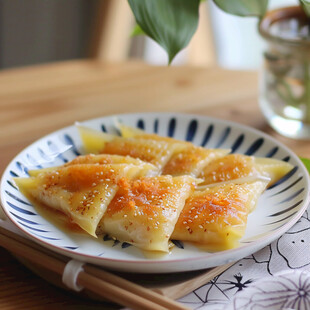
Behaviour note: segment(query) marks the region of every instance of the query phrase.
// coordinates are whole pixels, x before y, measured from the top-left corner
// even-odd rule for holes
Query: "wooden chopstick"
[[[84,271],[80,273],[77,280],[78,284],[99,295],[111,301],[133,309],[150,310],[173,309],[184,310],[188,308],[177,302],[159,294],[148,290],[138,285],[112,274],[91,266],[85,265]],[[35,247],[29,245],[32,241],[26,239],[28,244],[15,240],[17,239],[21,240],[26,238],[16,235],[12,239],[7,233],[0,236],[0,245],[11,252],[28,260],[39,266],[46,268],[60,275],[63,273],[66,263],[65,259],[59,259],[59,253],[57,258],[54,257],[54,253],[46,249],[43,252],[36,248],[41,246],[36,245]],[[97,275],[100,270],[100,276]],[[112,283],[109,282],[111,279]]]
[[[129,306],[134,309],[164,309],[183,310],[188,308],[170,298],[178,298],[185,295],[208,282],[234,264],[234,262],[225,265],[216,267],[204,272],[197,276],[191,279],[165,287],[159,288],[146,288],[109,272],[105,271],[101,268],[93,265],[87,264],[83,266],[85,272],[79,274],[78,283],[91,291],[104,298],[125,306]],[[34,258],[43,254],[51,258],[55,259],[58,263],[48,264],[48,266],[54,266],[58,270],[52,270],[62,276],[64,267],[70,258],[52,251],[36,243],[29,239],[8,230],[0,226],[0,245],[17,255],[25,258],[30,261],[46,268],[46,258],[41,258],[37,263]],[[22,253],[16,251],[17,246],[19,249],[23,248]],[[93,286],[92,283],[97,283],[97,286]],[[37,251],[34,255],[32,250]],[[4,237],[8,238],[5,241]],[[137,298],[138,295],[142,298]],[[85,278],[84,273],[87,274]],[[33,253],[28,255],[29,252]]]
[[[125,279],[117,276],[113,274],[89,265],[85,265],[84,269],[90,274],[96,275],[102,279],[106,279],[109,283],[114,284],[126,290],[130,290],[133,293],[141,296],[142,295],[149,300],[155,302],[164,307],[168,308],[172,306],[174,307],[170,309],[180,310],[189,309],[178,303],[169,298],[151,290],[143,287]]]
[[[190,279],[184,281],[184,280],[175,283],[162,286],[158,287],[155,286],[146,288],[142,287],[149,292],[155,292],[164,296],[175,299],[182,297],[196,289],[212,280],[216,276],[220,274],[226,270],[236,262],[233,262],[228,264],[212,268],[197,275]],[[55,252],[52,252],[46,248],[41,246],[38,244],[27,238],[23,237],[0,226],[0,234],[7,236],[12,239],[14,239],[28,246],[38,250],[61,260],[67,263],[68,258],[62,255]],[[105,272],[102,268],[93,265],[85,264],[83,268],[90,273],[97,276],[104,280],[107,274],[112,276],[117,279],[122,279],[118,282],[123,282],[124,279],[113,274]],[[109,275],[109,280],[112,283],[111,277]]]

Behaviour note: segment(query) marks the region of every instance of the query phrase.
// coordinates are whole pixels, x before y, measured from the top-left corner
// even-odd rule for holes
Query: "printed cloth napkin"
[[[287,232],[271,244],[256,253],[238,261],[234,265],[205,285],[179,300],[182,303],[193,309],[206,309],[211,310],[234,309],[243,310],[268,309],[273,310],[282,309],[310,309],[310,206],[297,223]]]

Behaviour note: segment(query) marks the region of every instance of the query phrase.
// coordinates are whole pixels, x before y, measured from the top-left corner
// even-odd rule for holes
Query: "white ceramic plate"
[[[160,257],[147,257],[138,249],[125,243],[116,242],[106,237],[97,239],[84,235],[64,232],[42,217],[19,191],[14,184],[12,177],[19,176],[26,177],[28,169],[39,168],[60,165],[75,158],[79,154],[84,154],[76,127],[71,126],[53,133],[32,144],[14,158],[5,171],[1,183],[1,200],[4,211],[10,220],[29,237],[44,246],[73,258],[122,271],[154,273],[185,271],[208,268],[240,259],[257,251],[279,237],[291,227],[301,216],[308,205],[309,189],[309,179],[308,174],[302,163],[294,153],[274,139],[254,129],[231,122],[210,118],[192,115],[152,113],[148,114],[140,114],[118,115],[117,118],[126,124],[142,128],[149,132],[155,132],[161,135],[191,141],[195,144],[215,148],[231,148],[233,152],[264,157],[271,157],[287,161],[293,164],[295,168],[285,177],[265,192],[260,199],[257,208],[249,217],[246,233],[242,239],[239,247],[234,249],[215,253],[208,253],[200,250],[189,244],[177,242],[171,253]],[[116,116],[96,119],[84,122],[85,126],[113,133],[117,133],[113,125]]]

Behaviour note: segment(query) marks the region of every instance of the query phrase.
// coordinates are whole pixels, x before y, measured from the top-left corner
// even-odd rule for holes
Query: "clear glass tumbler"
[[[261,110],[272,128],[281,134],[288,137],[298,139],[310,139],[310,25],[308,19],[299,6],[279,9],[268,12],[260,23],[259,28],[260,33],[267,43],[266,49],[264,53],[264,62],[260,82],[260,95],[259,99]]]

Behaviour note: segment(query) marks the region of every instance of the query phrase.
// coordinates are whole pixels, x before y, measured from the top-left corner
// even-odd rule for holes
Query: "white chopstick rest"
[[[84,263],[76,260],[72,259],[66,265],[63,272],[62,278],[62,282],[69,288],[75,291],[79,292],[84,288],[81,286],[77,285],[77,279],[80,272],[84,271],[83,267]]]

